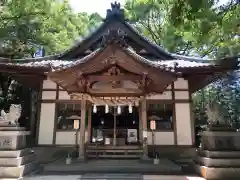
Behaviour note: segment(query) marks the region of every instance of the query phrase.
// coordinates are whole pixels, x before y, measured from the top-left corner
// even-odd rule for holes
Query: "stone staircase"
[[[30,150],[32,149],[24,149],[22,150],[0,150],[0,179],[4,179],[8,180],[13,179],[19,179],[23,177],[25,175],[33,172],[40,168],[36,160],[36,155]]]

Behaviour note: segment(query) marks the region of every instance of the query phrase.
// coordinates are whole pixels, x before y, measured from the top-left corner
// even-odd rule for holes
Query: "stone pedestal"
[[[0,124],[0,179],[9,178],[21,178],[21,177],[38,169],[38,164],[36,161],[36,157],[34,153],[31,149],[29,149],[25,148],[26,142],[26,135],[27,135],[31,134],[23,128],[13,126],[4,124]]]
[[[195,161],[197,171],[205,178],[208,179],[239,179],[240,175],[240,132],[232,131],[205,131],[201,133],[201,147],[198,151],[198,155]]]

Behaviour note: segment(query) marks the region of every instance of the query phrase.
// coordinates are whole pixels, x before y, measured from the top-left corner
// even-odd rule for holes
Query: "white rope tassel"
[[[121,107],[119,105],[117,108],[117,114],[121,114]]]
[[[131,104],[130,104],[128,108],[130,114],[131,113],[133,112],[133,108]]]
[[[109,113],[109,107],[106,103],[105,108],[105,113]]]
[[[93,113],[96,113],[97,111],[97,107],[94,103],[93,109]]]

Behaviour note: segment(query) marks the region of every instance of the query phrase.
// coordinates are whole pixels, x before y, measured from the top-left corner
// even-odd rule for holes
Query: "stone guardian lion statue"
[[[16,105],[18,104],[11,104],[10,108],[8,113],[7,113],[3,110],[1,110],[1,115],[0,120],[7,122],[10,124],[12,124],[17,125],[18,123],[18,119],[20,118],[21,114],[21,106],[20,104]]]

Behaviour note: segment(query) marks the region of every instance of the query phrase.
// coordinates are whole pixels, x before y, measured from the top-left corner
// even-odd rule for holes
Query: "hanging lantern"
[[[117,108],[117,114],[121,114],[121,107],[119,105]]]
[[[74,129],[79,129],[79,120],[74,120]]]
[[[106,103],[105,108],[105,113],[109,113],[109,107]]]
[[[135,124],[135,121],[133,119],[133,124]]]
[[[133,108],[131,104],[130,104],[128,108],[130,114],[131,113],[133,112]]]
[[[93,113],[96,113],[97,111],[97,107],[94,103],[93,109]]]

